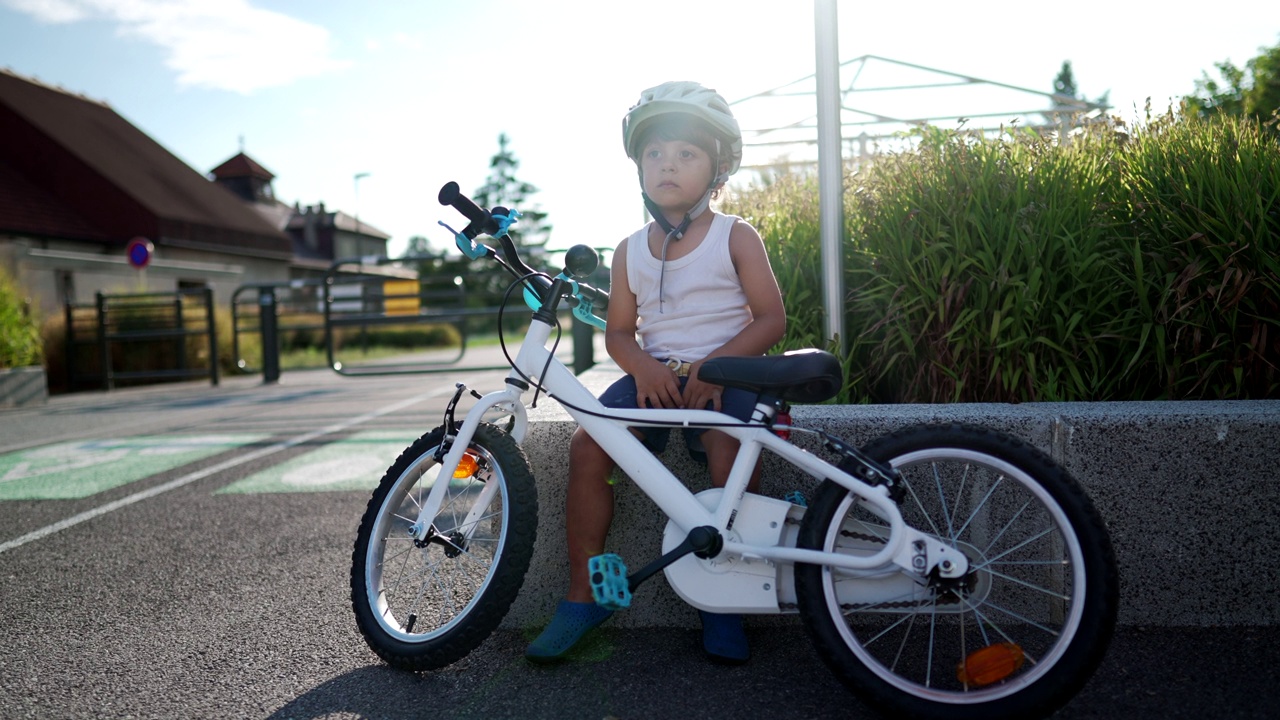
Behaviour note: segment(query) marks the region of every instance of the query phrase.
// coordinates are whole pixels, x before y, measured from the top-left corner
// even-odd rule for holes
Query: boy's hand
[[[721,411],[721,403],[722,387],[717,385],[703,382],[697,379],[696,375],[701,365],[701,360],[691,366],[689,375],[683,393],[683,407],[690,409],[707,409],[707,404],[711,404],[711,409],[715,411]]]
[[[682,403],[679,382],[675,372],[662,363],[655,360],[651,363],[645,363],[639,372],[634,374],[637,391],[637,407],[642,408],[669,408],[673,409],[683,407]]]

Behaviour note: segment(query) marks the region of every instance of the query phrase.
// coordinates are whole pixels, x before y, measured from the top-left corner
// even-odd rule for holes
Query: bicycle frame
[[[510,405],[517,421],[512,436],[521,443],[527,425],[522,398],[528,387],[522,376],[538,381],[546,392],[565,403],[566,410],[653,502],[685,533],[702,526],[713,526],[724,538],[723,553],[778,563],[805,563],[825,565],[852,574],[870,573],[894,565],[923,580],[926,573],[948,559],[950,563],[943,576],[961,576],[969,569],[965,556],[936,539],[907,526],[885,488],[868,485],[822,459],[780,438],[762,424],[743,423],[736,426],[728,415],[708,410],[658,409],[629,412],[605,408],[546,347],[552,327],[537,317],[532,320],[504,389],[483,395],[468,413],[440,464],[438,477],[451,478],[484,415],[495,406]],[[831,479],[855,493],[890,529],[884,548],[870,555],[856,555],[744,543],[733,540],[730,529],[761,451],[766,448],[818,479]],[[717,506],[709,511],[680,480],[627,429],[627,425],[668,425],[674,423],[687,427],[714,427],[738,439],[740,448]],[[425,540],[442,501],[447,483],[436,482],[424,503],[413,529],[416,540]],[[478,518],[467,518],[464,526],[473,526]],[[487,498],[474,506],[485,507]]]

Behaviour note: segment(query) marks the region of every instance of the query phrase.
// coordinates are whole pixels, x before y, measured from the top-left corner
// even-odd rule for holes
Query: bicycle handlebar
[[[450,181],[443,186],[439,192],[438,199],[441,205],[452,206],[472,222],[461,232],[470,239],[474,239],[479,234],[497,235],[501,230],[491,213],[477,206],[472,200],[461,193],[459,185],[455,181]]]
[[[472,260],[488,255],[526,284],[526,302],[536,311],[544,300],[542,296],[555,284],[544,276],[529,268],[520,257],[516,247],[507,230],[519,216],[518,212],[497,206],[487,211],[461,192],[458,184],[451,180],[440,189],[438,196],[439,204],[453,207],[469,220],[469,224],[460,232],[454,231],[459,249]],[[570,289],[569,298],[577,319],[603,329],[604,321],[595,313],[595,309],[607,307],[610,295],[601,289],[576,281],[567,267],[559,276]],[[493,249],[473,241],[481,233],[496,237],[502,245],[505,263]],[[594,270],[595,262],[591,262],[587,273]],[[596,251],[586,248],[594,256]]]

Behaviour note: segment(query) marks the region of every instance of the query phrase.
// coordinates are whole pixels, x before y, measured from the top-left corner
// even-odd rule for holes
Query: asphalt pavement
[[[218,387],[194,383],[58,397],[40,407],[0,411],[0,718],[875,718],[823,665],[799,625],[748,624],[754,658],[743,667],[723,667],[703,659],[694,629],[599,629],[569,661],[549,667],[528,664],[521,651],[538,628],[498,632],[469,656],[442,671],[411,674],[386,667],[367,649],[354,624],[348,594],[352,540],[386,452],[436,425],[457,380],[484,390],[500,385],[503,372],[467,371],[441,375],[347,378],[325,371],[285,372],[279,384],[264,385],[255,377],[225,379]],[[1121,627],[1098,674],[1056,718],[1269,718],[1277,716],[1280,628],[1270,627]]]

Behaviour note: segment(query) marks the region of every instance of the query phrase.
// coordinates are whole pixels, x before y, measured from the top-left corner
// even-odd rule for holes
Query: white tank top
[[[648,250],[649,224],[628,238],[627,271],[630,288],[636,296],[638,309],[637,330],[641,347],[653,357],[661,359],[675,358],[687,363],[702,359],[737,335],[752,319],[746,296],[730,256],[729,245],[730,230],[738,218],[716,213],[706,236],[695,250],[686,256],[663,263]],[[660,284],[663,298],[659,299]]]

